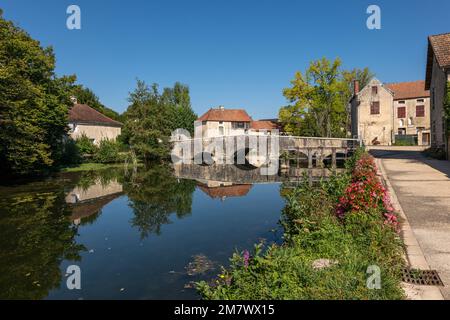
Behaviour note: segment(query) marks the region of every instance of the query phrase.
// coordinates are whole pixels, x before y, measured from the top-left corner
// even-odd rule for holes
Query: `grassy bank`
[[[94,163],[88,162],[90,163],[82,163],[78,165],[70,166],[65,167],[61,168],[61,172],[73,172],[88,171],[103,170],[111,168],[120,168],[125,166],[125,164],[123,163],[111,163],[107,164],[99,163]],[[143,165],[139,163],[138,166],[139,166]]]
[[[376,168],[372,158],[362,151],[357,153],[349,163],[347,173],[335,176],[317,186],[312,187],[305,183],[287,194],[287,203],[282,214],[282,223],[285,229],[285,240],[282,246],[272,245],[264,250],[261,244],[255,246],[254,252],[237,253],[231,258],[231,267],[225,270],[211,283],[201,282],[196,286],[204,299],[403,299],[403,292],[400,286],[400,272],[404,262],[402,256],[403,246],[397,230],[398,226],[396,217],[391,208],[387,194],[376,174]],[[380,288],[375,280],[368,283],[368,278],[375,270],[380,270]]]

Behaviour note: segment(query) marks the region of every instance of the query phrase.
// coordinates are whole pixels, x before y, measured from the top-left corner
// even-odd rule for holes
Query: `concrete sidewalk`
[[[450,162],[429,159],[424,157],[420,151],[392,149],[381,150],[381,148],[369,151],[381,161],[386,174],[402,208],[430,268],[437,270],[445,286],[440,288],[444,299],[450,299]]]

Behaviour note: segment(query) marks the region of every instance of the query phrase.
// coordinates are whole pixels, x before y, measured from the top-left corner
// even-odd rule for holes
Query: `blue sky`
[[[245,108],[254,119],[276,117],[279,107],[286,104],[282,92],[297,71],[304,71],[311,60],[323,57],[342,59],[345,68],[368,66],[383,82],[397,82],[424,79],[425,70],[427,35],[450,32],[450,0],[409,1],[405,0],[386,1],[344,0],[340,1],[228,0],[185,0],[175,1],[129,0],[125,1],[113,0],[0,0],[0,6],[4,11],[4,17],[17,23],[45,46],[52,45],[57,56],[57,74],[76,74],[79,82],[93,89],[104,104],[120,112],[126,109],[128,92],[132,91],[137,77],[149,83],[157,82],[162,87],[171,85],[177,80],[190,86],[193,108],[199,115],[214,106],[223,105],[228,108]],[[79,5],[82,13],[82,30],[68,30],[66,26],[66,10],[69,4]],[[366,9],[371,3],[381,7],[382,30],[368,30]]]

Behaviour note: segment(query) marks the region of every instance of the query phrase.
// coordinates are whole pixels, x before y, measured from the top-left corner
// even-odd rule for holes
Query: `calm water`
[[[263,239],[268,242],[280,242],[282,231],[278,224],[284,201],[280,194],[280,181],[293,180],[286,177],[262,177],[255,171],[240,170],[236,168],[181,167],[176,170],[165,166],[156,166],[149,170],[140,169],[136,171],[110,170],[104,172],[63,174],[54,178],[18,186],[0,187],[0,298],[57,299],[199,299],[191,284],[195,281],[210,280],[219,273],[221,265],[228,265],[228,258],[237,250],[252,249],[253,244]],[[68,290],[66,284],[66,268],[74,264],[81,267],[81,290]]]

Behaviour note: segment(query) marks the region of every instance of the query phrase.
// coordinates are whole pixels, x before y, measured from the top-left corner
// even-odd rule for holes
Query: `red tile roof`
[[[433,60],[434,55],[439,66],[439,67],[445,69],[450,68],[450,33],[444,33],[446,34],[433,35],[428,37],[428,52],[427,56],[426,79],[426,89],[430,88],[432,74]]]
[[[421,98],[430,97],[430,93],[429,90],[425,90],[425,81],[419,80],[420,81],[396,83],[386,84],[384,85],[394,93],[394,100],[412,99],[417,98]]]
[[[204,185],[199,186],[200,189],[207,194],[212,198],[233,197],[239,197],[247,195],[250,190],[253,186],[250,184],[244,184],[240,185],[235,185],[219,187],[212,187],[202,186]]]
[[[217,109],[211,109],[201,116],[197,121],[220,121],[241,122],[251,122],[252,120],[245,110],[241,109],[223,109],[219,108]]]
[[[69,114],[68,116],[69,122],[73,122],[93,124],[111,126],[122,126],[123,124],[110,118],[106,116],[94,109],[84,104],[76,104],[69,110]]]
[[[251,124],[251,129],[258,130],[269,130],[278,129],[278,124],[272,121],[262,120],[258,121],[252,121]]]

